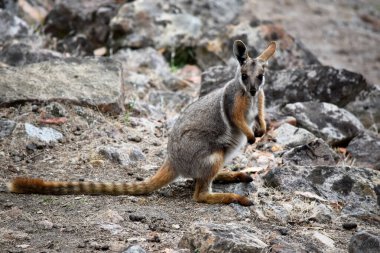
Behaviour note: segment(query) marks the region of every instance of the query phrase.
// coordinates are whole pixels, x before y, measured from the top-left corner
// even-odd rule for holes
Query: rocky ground
[[[151,0],[129,1],[0,1],[0,129],[0,250],[8,252],[202,252],[380,252],[380,128],[379,49],[379,3],[370,0],[330,1],[242,1],[163,1]],[[53,180],[118,181],[140,181],[152,175],[165,159],[168,133],[181,110],[198,97],[222,86],[233,75],[235,63],[231,56],[231,45],[236,38],[245,41],[252,55],[256,55],[270,40],[276,40],[278,47],[275,57],[269,62],[266,87],[269,131],[253,145],[247,146],[225,169],[249,172],[255,180],[248,184],[213,184],[214,191],[233,192],[249,196],[256,204],[252,206],[199,204],[191,200],[193,180],[181,179],[149,196],[62,196],[16,195],[7,192],[6,183],[16,176],[30,176]]]

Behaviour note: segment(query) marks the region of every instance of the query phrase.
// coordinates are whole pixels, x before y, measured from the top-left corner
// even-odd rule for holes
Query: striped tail
[[[24,194],[38,194],[61,195],[77,194],[100,195],[142,195],[150,193],[172,182],[177,176],[177,175],[166,161],[163,166],[150,178],[142,182],[134,183],[113,183],[91,182],[69,182],[49,181],[33,178],[16,178],[7,185],[10,192]]]

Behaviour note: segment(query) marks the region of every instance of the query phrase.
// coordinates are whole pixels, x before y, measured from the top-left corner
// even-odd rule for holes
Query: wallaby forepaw
[[[248,143],[251,145],[255,143],[256,139],[254,136],[249,138],[248,139]]]
[[[239,181],[245,183],[249,183],[253,181],[253,178],[248,174],[244,173],[240,173],[239,176]]]
[[[238,203],[243,206],[250,206],[254,205],[254,202],[249,199],[246,197],[241,196],[243,197],[239,198]]]
[[[262,137],[265,133],[265,131],[261,129],[257,129],[256,131],[255,129],[255,136],[260,137]]]

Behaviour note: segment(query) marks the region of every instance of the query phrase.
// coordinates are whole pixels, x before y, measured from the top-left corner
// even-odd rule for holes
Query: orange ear
[[[276,48],[276,44],[273,40],[267,47],[257,58],[258,59],[263,60],[261,61],[266,61],[271,57],[272,57],[275,52]]]

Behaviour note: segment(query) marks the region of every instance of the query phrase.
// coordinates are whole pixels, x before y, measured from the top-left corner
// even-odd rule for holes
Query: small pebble
[[[142,138],[140,136],[136,135],[128,135],[127,138],[129,141],[140,142],[142,141]]]
[[[132,221],[141,221],[145,220],[145,217],[144,216],[131,214],[130,216],[129,214],[129,219]]]
[[[357,228],[357,224],[355,223],[344,223],[343,222],[342,227],[347,230],[351,230]]]
[[[279,231],[281,235],[288,235],[289,231],[289,229],[287,228],[279,228],[278,231]]]

